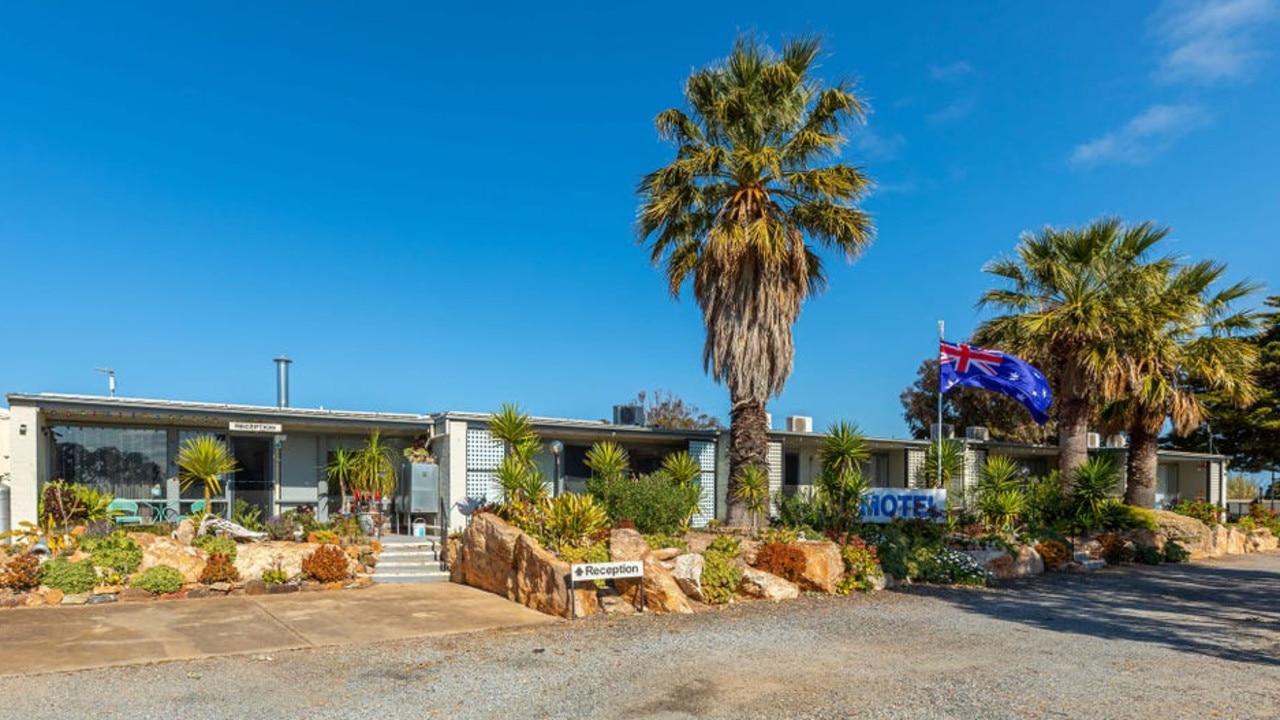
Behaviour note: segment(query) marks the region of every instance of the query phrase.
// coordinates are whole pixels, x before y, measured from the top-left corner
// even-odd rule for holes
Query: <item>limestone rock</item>
[[[177,540],[171,538],[144,533],[131,533],[130,537],[136,540],[143,549],[143,557],[137,571],[139,573],[159,565],[167,565],[175,568],[183,575],[184,581],[190,583],[197,582],[206,564],[206,559],[203,553],[196,548],[181,543]]]
[[[671,574],[682,591],[690,598],[698,602],[705,602],[705,598],[701,584],[701,577],[704,567],[704,558],[701,554],[693,553],[686,553],[675,558],[675,567]]]
[[[1022,577],[1042,574],[1046,571],[1043,559],[1040,555],[1033,547],[1027,546],[1020,546],[1018,550],[1018,555],[1014,562],[1014,574],[1018,577]]]
[[[638,531],[628,528],[619,528],[612,530],[610,540],[610,561],[635,561],[642,560],[652,552],[644,538]]]
[[[793,544],[805,555],[805,564],[797,583],[801,589],[829,594],[834,594],[844,575],[844,565],[839,546],[829,541],[801,541]]]
[[[1226,555],[1232,555],[1245,554],[1246,537],[1245,533],[1234,527],[1218,525],[1210,529],[1209,534],[1207,553],[1209,557],[1220,557]]]
[[[766,572],[745,565],[742,569],[742,580],[738,588],[738,593],[746,597],[768,600],[776,602],[795,598],[799,596],[799,587],[795,584]]]
[[[643,557],[644,577],[640,579],[632,578],[614,580],[614,584],[622,595],[638,607],[640,603],[640,587],[643,582],[645,609],[650,612],[687,614],[694,612],[688,598],[672,575],[650,552]]]
[[[85,605],[92,596],[91,593],[81,593],[77,594],[68,594],[63,597],[61,603],[63,605]]]

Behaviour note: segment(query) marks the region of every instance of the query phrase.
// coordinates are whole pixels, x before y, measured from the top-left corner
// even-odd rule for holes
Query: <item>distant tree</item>
[[[1244,475],[1240,474],[1228,475],[1227,486],[1227,498],[1233,500],[1252,500],[1260,496],[1260,488]]]
[[[1196,388],[1201,393],[1208,416],[1207,421],[1186,437],[1165,437],[1161,445],[1177,449],[1219,453],[1229,457],[1232,468],[1244,472],[1254,472],[1280,468],[1280,312],[1269,312],[1261,315],[1262,324],[1258,332],[1248,340],[1257,347],[1259,356],[1254,378],[1258,393],[1255,401],[1240,410],[1219,393],[1210,392],[1199,383]],[[1265,306],[1280,311],[1280,295],[1265,299]]]
[[[1037,425],[1019,402],[1009,397],[979,388],[960,386],[952,389],[943,396],[943,423],[952,425],[958,428],[974,426],[988,427],[993,440],[1027,443],[1043,443],[1051,441],[1057,434],[1056,422],[1052,419],[1044,426]],[[926,439],[931,436],[930,427],[937,422],[937,403],[939,383],[937,358],[931,358],[922,362],[917,371],[917,380],[899,395],[909,432],[914,439]]]
[[[657,388],[651,396],[644,391],[639,391],[630,404],[644,407],[646,424],[651,427],[674,429],[719,429],[723,427],[718,418],[702,412],[699,407],[686,402],[671,392]]]

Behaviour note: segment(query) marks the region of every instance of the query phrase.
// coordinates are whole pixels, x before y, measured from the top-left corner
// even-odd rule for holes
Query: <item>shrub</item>
[[[1185,549],[1181,544],[1175,541],[1169,541],[1165,542],[1164,555],[1165,562],[1172,563],[1186,563],[1190,558],[1190,552]]]
[[[130,584],[134,587],[139,588],[155,594],[168,594],[176,592],[183,586],[184,579],[180,571],[170,566],[164,565],[158,565],[148,569],[135,578]]]
[[[1099,511],[1099,517],[1098,524],[1101,529],[1109,531],[1121,531],[1139,529],[1155,531],[1158,527],[1157,519],[1153,511],[1145,508],[1129,505],[1118,499],[1111,498],[1103,503]]]
[[[52,524],[56,527],[66,528],[96,520],[110,520],[108,507],[114,498],[111,494],[100,492],[92,488],[59,480],[55,480],[46,484],[41,494],[38,505],[38,515],[42,525]]]
[[[39,586],[41,582],[41,566],[38,556],[28,553],[23,553],[11,557],[0,573],[0,586],[14,590],[21,591],[33,589]]]
[[[1136,562],[1147,565],[1156,565],[1161,563],[1164,559],[1164,555],[1156,546],[1145,545],[1137,547],[1134,556]]]
[[[264,528],[271,540],[281,541],[295,539],[295,524],[292,522],[280,516],[272,516],[265,523]]]
[[[91,561],[72,562],[62,558],[57,558],[46,563],[43,567],[41,574],[41,582],[46,586],[72,594],[88,592],[97,584],[98,576]]]
[[[797,542],[799,539],[799,532],[795,529],[787,527],[780,527],[776,528],[766,528],[759,533],[759,539],[764,543],[775,543],[788,544]]]
[[[713,540],[704,554],[704,566],[701,582],[704,598],[708,604],[723,604],[732,600],[743,576],[736,562],[740,549],[739,542],[730,536],[720,535]]]
[[[602,502],[610,520],[615,524],[628,519],[642,534],[663,533],[676,533],[682,529],[696,509],[702,488],[696,484],[683,484],[672,480],[661,474],[651,474],[630,478],[625,476],[605,477],[594,477],[587,481],[588,492]]]
[[[1046,529],[1054,526],[1070,514],[1060,475],[1055,471],[1046,476],[1034,478],[1028,482],[1025,492],[1025,504],[1023,519],[1027,526],[1038,529]]]
[[[1172,511],[1178,514],[1197,519],[1211,527],[1219,524],[1223,511],[1222,507],[1204,500],[1197,499],[1179,502]]]
[[[567,546],[562,549],[560,556],[566,563],[585,563],[606,562],[610,561],[608,542],[603,540],[588,546]]]
[[[176,524],[165,522],[158,522],[158,523],[130,526],[129,532],[138,532],[162,536],[171,536],[176,529]]]
[[[1110,565],[1118,565],[1130,562],[1134,559],[1135,552],[1133,546],[1122,535],[1115,533],[1107,533],[1097,537],[1102,546],[1102,558]]]
[[[358,520],[355,516],[347,515],[345,516],[339,516],[333,519],[330,524],[330,530],[339,537],[349,542],[354,542],[359,540],[363,535],[363,531]]]
[[[779,543],[767,543],[760,546],[757,551],[756,562],[757,568],[792,582],[798,582],[801,578],[806,565],[805,555],[802,550],[794,545]]]
[[[1273,510],[1260,504],[1257,503],[1250,505],[1248,518],[1252,519],[1256,525],[1266,528],[1275,536],[1280,537],[1280,514]]]
[[[350,577],[347,557],[339,547],[332,545],[322,545],[302,560],[302,571],[304,575],[320,582],[334,582],[344,580]]]
[[[963,585],[984,586],[988,583],[988,572],[972,556],[947,548],[936,551],[926,567],[922,579],[927,582],[934,582]]]
[[[322,544],[337,545],[341,544],[339,536],[334,532],[327,530],[315,530],[307,534],[306,542],[314,544]]]
[[[240,579],[239,573],[233,563],[225,554],[212,554],[206,564],[200,576],[199,581],[205,584],[211,584],[219,582],[234,582]]]
[[[89,554],[93,565],[116,575],[129,575],[136,570],[142,559],[142,550],[138,543],[120,531],[104,537],[82,539],[80,548]]]
[[[288,575],[284,570],[277,568],[264,570],[262,577],[263,581],[268,584],[282,584],[288,581]]]
[[[1045,540],[1035,545],[1035,549],[1040,555],[1044,562],[1046,570],[1052,571],[1062,568],[1070,559],[1070,552],[1066,545],[1056,540]]]
[[[674,547],[684,552],[688,552],[688,544],[686,540],[681,537],[664,534],[651,534],[644,536],[647,543],[652,549],[670,548]]]
[[[609,519],[605,508],[591,496],[575,493],[564,493],[551,499],[543,505],[545,516],[542,526],[544,530],[542,539],[555,552],[562,553],[566,548],[590,546],[604,538],[608,527]]]
[[[875,579],[883,577],[883,572],[880,566],[876,548],[859,537],[851,537],[840,549],[846,575],[837,588],[838,594],[847,594],[854,590],[868,591],[873,588]]]
[[[192,545],[204,551],[209,555],[224,555],[233,563],[237,557],[237,545],[234,539],[209,535],[196,536],[192,541]]]

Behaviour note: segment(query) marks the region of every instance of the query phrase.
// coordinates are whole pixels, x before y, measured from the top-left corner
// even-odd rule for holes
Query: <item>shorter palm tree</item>
[[[180,448],[177,459],[179,470],[179,481],[184,490],[197,483],[202,484],[204,497],[204,509],[206,513],[211,512],[211,502],[212,496],[221,492],[221,476],[234,474],[238,469],[234,458],[225,444],[212,435],[200,435],[187,439]]]
[[[352,479],[356,472],[358,453],[349,449],[340,447],[333,452],[332,457],[326,469],[327,477],[338,482],[341,501],[340,512],[345,513],[349,512],[348,499],[348,488]]]
[[[382,438],[380,432],[375,430],[370,435],[364,447],[356,452],[353,463],[353,473],[350,478],[353,490],[359,491],[365,498],[367,503],[375,503],[394,492],[397,484],[397,455],[393,450]]]
[[[927,447],[924,463],[919,471],[917,479],[922,486],[928,488],[948,488],[953,480],[963,475],[965,462],[965,448],[960,442],[948,438],[939,443],[932,443]]]

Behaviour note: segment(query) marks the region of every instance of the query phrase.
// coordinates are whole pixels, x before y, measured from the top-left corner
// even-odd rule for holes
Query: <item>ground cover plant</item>
[[[174,593],[181,589],[184,582],[182,574],[175,568],[165,565],[157,565],[146,570],[132,580],[131,585],[157,595]]]

